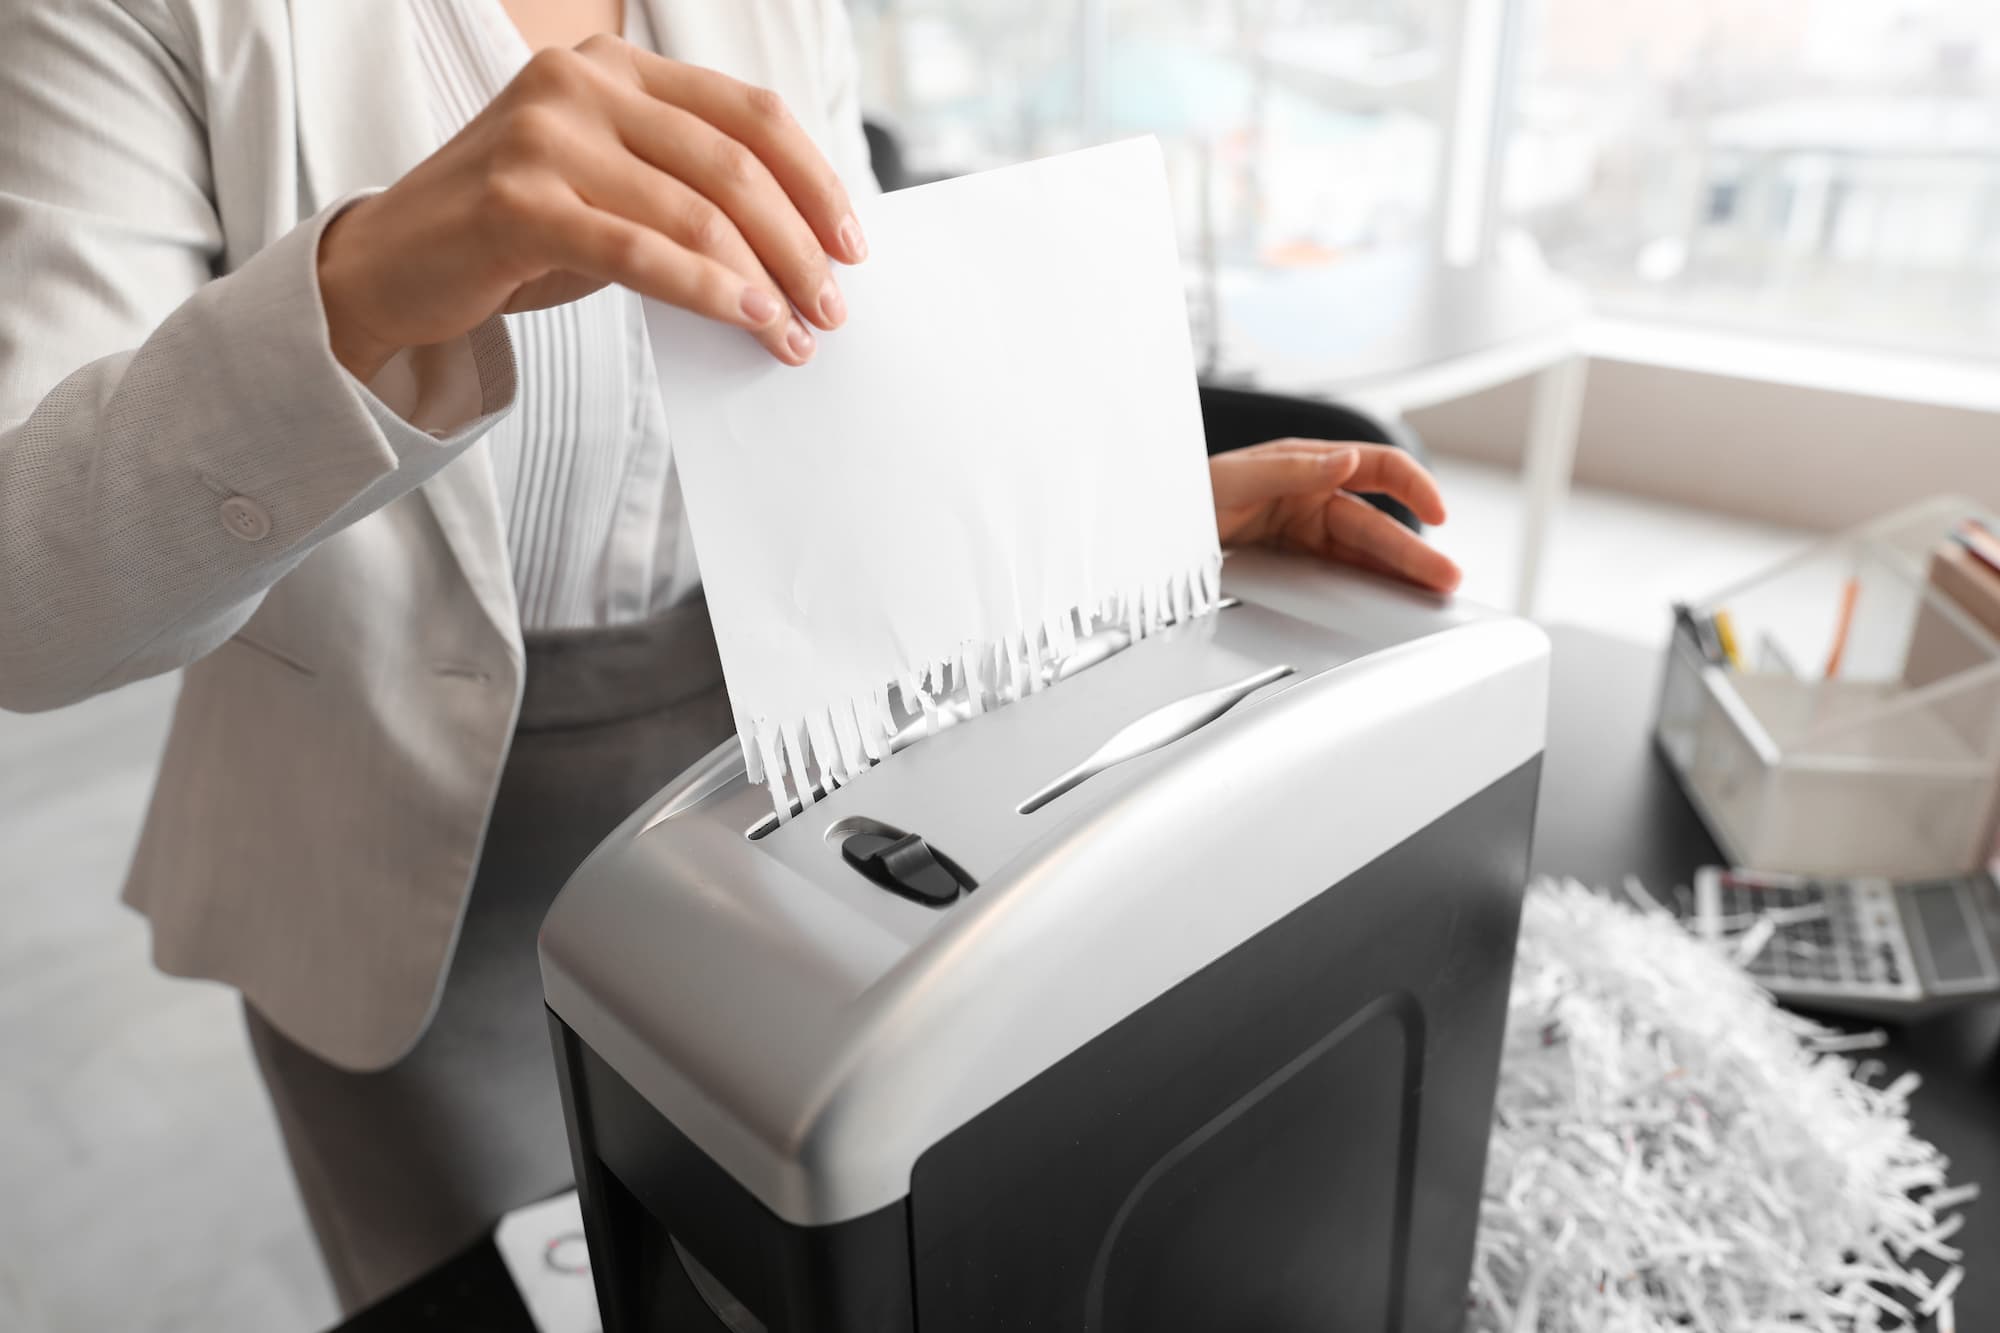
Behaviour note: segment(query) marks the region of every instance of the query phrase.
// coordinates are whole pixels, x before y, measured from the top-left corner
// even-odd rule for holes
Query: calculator
[[[1989,872],[1900,883],[1878,878],[1818,877],[1706,866],[1695,875],[1692,927],[1701,935],[1732,951],[1749,972],[1778,998],[1802,1007],[1879,1019],[1909,1019],[1981,998],[2000,997],[2000,944],[2000,887]]]

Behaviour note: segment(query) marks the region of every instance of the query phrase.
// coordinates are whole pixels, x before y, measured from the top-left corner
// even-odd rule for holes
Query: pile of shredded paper
[[[1632,885],[1633,906],[1570,883],[1540,883],[1527,895],[1472,1283],[1470,1328],[1479,1333],[1632,1333],[1655,1330],[1743,1333],[1896,1329],[1934,1315],[1939,1333],[1953,1333],[1952,1295],[1962,1277],[1960,1252],[1949,1244],[1975,1186],[1947,1187],[1945,1159],[1912,1131],[1907,1110],[1914,1074],[1881,1086],[1880,1069],[1854,1057],[1881,1037],[1838,1033],[1781,1010],[1728,956],[1691,936]]]

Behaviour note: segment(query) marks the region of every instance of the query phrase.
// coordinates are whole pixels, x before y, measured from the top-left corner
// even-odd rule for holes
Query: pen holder
[[[1828,875],[1875,875],[1900,879],[1960,873],[1987,861],[2000,815],[2000,639],[1964,600],[1942,590],[1936,566],[1959,520],[1983,515],[1969,501],[1943,496],[1846,532],[1692,607],[1669,644],[1656,724],[1658,745],[1726,857],[1738,866]],[[1735,656],[1721,660],[1709,632],[1719,616]]]

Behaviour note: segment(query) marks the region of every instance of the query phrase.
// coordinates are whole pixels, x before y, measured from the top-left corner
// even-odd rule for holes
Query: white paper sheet
[[[768,781],[780,816],[860,774],[883,754],[892,685],[913,712],[924,694],[969,681],[988,706],[1029,689],[1035,665],[1061,653],[1098,618],[1127,623],[1140,634],[1213,605],[1220,561],[1172,214],[1158,145],[1136,140],[882,196],[860,209],[872,257],[839,275],[851,315],[803,369],[781,366],[743,333],[649,302],[648,323],[689,517],[738,728],[753,779]]]

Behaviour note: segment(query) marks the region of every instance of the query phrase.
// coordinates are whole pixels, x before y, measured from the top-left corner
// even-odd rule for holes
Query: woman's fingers
[[[770,274],[790,303],[819,328],[831,330],[844,322],[846,311],[830,258],[801,211],[756,152],[688,110],[642,95],[619,99],[618,130],[627,148],[641,160],[625,167],[656,168],[656,173],[683,183],[711,205],[721,216],[699,218],[702,231],[727,229],[754,253],[762,272]]]
[[[557,266],[603,282],[620,284],[642,294],[720,322],[757,332],[769,324],[762,304],[775,301],[767,292],[721,262],[680,245],[657,230],[617,214],[592,207],[575,196],[557,197],[551,190],[545,232]]]
[[[1356,494],[1385,494],[1402,501],[1427,522],[1444,521],[1444,501],[1431,475],[1405,452],[1384,444],[1349,444],[1327,440],[1274,440],[1209,458],[1208,474],[1216,499],[1216,520],[1225,540],[1259,540],[1403,578],[1446,593],[1458,586],[1459,569],[1446,554]]]
[[[1405,504],[1422,521],[1433,524],[1445,522],[1446,514],[1441,494],[1432,476],[1404,451],[1388,445],[1286,438],[1219,455],[1210,461],[1213,483],[1241,487],[1244,501],[1260,498],[1248,488],[1261,484],[1282,486],[1287,491],[1309,489],[1313,479],[1311,469],[1316,460],[1352,455],[1351,471],[1337,485],[1349,492],[1386,495]],[[1284,478],[1292,478],[1296,484],[1283,486]],[[1218,490],[1217,504],[1226,503]]]
[[[1242,452],[1251,453],[1266,449],[1279,454],[1317,452],[1348,448],[1357,451],[1357,462],[1352,476],[1342,486],[1353,493],[1386,495],[1403,503],[1423,522],[1440,525],[1447,519],[1440,489],[1426,469],[1405,451],[1390,445],[1283,438]]]
[[[584,203],[655,230],[684,249],[719,262],[739,275],[763,296],[752,296],[745,311],[760,342],[779,360],[796,366],[809,359],[814,345],[812,335],[793,315],[782,288],[770,276],[730,216],[687,183],[616,152],[585,154],[571,166],[573,187]]]
[[[1445,522],[1447,516],[1441,493],[1435,480],[1423,466],[1402,450],[1389,445],[1362,446],[1355,472],[1344,488],[1356,493],[1385,495],[1402,502],[1423,522],[1435,525]]]
[[[1400,523],[1359,497],[1357,493],[1382,494],[1401,501],[1426,522],[1442,522],[1445,509],[1433,478],[1413,459],[1389,446],[1286,439],[1218,455],[1209,461],[1220,534],[1225,541],[1259,541],[1402,578],[1443,593],[1456,588],[1462,575],[1453,562]]]
[[[849,203],[836,175],[776,98],[714,72],[681,65],[605,35],[582,43],[572,63],[587,70],[609,133],[603,143],[612,153],[584,167],[578,190],[591,203],[655,228],[683,247],[734,268],[777,301],[777,311],[759,324],[760,339],[779,359],[798,365],[811,356],[816,341],[807,322],[829,330],[843,323],[847,312],[821,231],[848,253],[842,234]],[[777,174],[778,169],[807,183],[794,196]],[[757,134],[746,143],[731,131]],[[752,297],[752,305],[761,315],[768,308]]]
[[[1211,483],[1217,509],[1233,509],[1298,494],[1334,490],[1347,484],[1358,463],[1358,454],[1353,448],[1334,447],[1323,450],[1277,449],[1261,446],[1219,454],[1210,460]]]
[[[810,228],[823,250],[851,264],[866,258],[866,246],[845,189],[833,168],[776,94],[709,69],[672,60],[626,45],[642,88],[654,98],[684,108],[747,149],[770,174]]]
[[[1353,494],[1341,493],[1328,497],[1317,506],[1301,506],[1280,529],[1287,545],[1324,558],[1340,560],[1395,575],[1440,592],[1449,592],[1459,585],[1461,574],[1454,562],[1393,518]]]

